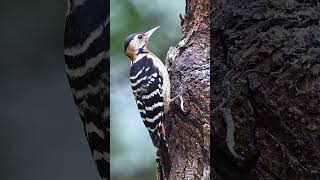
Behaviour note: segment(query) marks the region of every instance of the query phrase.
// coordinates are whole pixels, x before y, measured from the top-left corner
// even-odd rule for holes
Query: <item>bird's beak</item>
[[[158,26],[150,30],[145,33],[146,37],[147,42],[151,36],[156,30],[160,28],[160,26]]]

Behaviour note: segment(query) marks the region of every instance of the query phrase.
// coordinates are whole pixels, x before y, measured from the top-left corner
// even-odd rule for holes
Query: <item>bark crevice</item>
[[[266,0],[250,1],[232,0],[228,1],[222,0],[215,0],[213,7],[213,11],[211,15],[212,36],[211,43],[211,79],[212,141],[211,145],[213,149],[211,163],[212,167],[211,171],[212,179],[312,179],[320,178],[319,131],[320,113],[319,109],[320,105],[320,60],[318,49],[320,45],[320,3],[315,1],[305,1],[283,0],[276,1]],[[223,114],[218,110],[225,107],[230,109],[235,129],[234,137],[235,143],[235,151],[246,158],[245,164],[234,160],[225,140],[226,126]],[[224,83],[224,79],[228,76],[228,72],[232,72],[227,88]]]
[[[173,102],[171,109],[166,115],[166,122],[164,123],[168,130],[167,137],[172,160],[172,168],[169,180],[183,180],[187,179],[198,180],[208,180],[210,175],[209,154],[210,153],[209,146],[210,131],[209,120],[210,85],[209,54],[210,44],[209,20],[210,6],[206,6],[211,4],[210,0],[186,0],[186,14],[181,19],[183,39],[174,47],[171,46],[167,54],[166,63],[170,76],[171,80],[172,97],[178,94],[181,90],[184,91],[183,96],[187,113],[181,111],[179,102]]]

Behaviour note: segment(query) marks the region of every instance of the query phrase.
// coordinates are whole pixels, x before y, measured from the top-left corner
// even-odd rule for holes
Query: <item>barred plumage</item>
[[[154,60],[145,56],[143,58],[132,64],[130,72],[130,78],[131,84],[137,103],[140,114],[143,120],[144,124],[148,130],[154,145],[156,147],[157,151],[158,160],[161,165],[159,168],[165,167],[165,173],[168,175],[170,171],[171,164],[169,155],[168,146],[166,143],[165,131],[162,123],[164,119],[164,99],[165,93],[162,88],[163,86],[163,77],[160,72],[158,67],[154,64]]]
[[[133,34],[129,36],[124,43],[124,47],[125,53],[132,61],[130,72],[130,80],[132,88],[140,114],[144,124],[149,132],[153,143],[156,149],[158,171],[160,175],[160,179],[168,178],[171,168],[171,163],[170,156],[166,139],[165,129],[163,124],[164,118],[164,113],[168,111],[170,100],[170,82],[168,73],[164,65],[161,60],[151,53],[146,47],[148,40],[151,35],[158,27],[145,33],[139,34]]]
[[[96,163],[100,175],[102,180],[110,179],[110,172],[109,155],[110,149],[109,140],[110,134],[109,105],[110,101],[109,96],[109,12],[109,2],[105,0],[97,0],[93,1],[85,0],[67,0],[67,7],[65,31],[64,49],[65,59],[65,67],[75,102],[78,108],[83,125],[86,137],[88,141],[92,155]]]

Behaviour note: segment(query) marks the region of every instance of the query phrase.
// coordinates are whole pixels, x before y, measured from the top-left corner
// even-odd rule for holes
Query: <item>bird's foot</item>
[[[178,99],[179,97],[180,101],[180,110],[181,108],[182,112],[187,113],[187,112],[184,108],[184,102],[183,95],[185,91],[185,89],[182,89],[184,90],[180,90],[182,91],[176,96],[169,101],[172,102]]]

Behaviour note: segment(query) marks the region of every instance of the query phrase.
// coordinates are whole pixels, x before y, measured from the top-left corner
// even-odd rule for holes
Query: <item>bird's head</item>
[[[139,54],[144,53],[148,53],[148,51],[147,47],[148,41],[151,36],[160,26],[158,26],[146,32],[142,33],[134,33],[130,35],[125,39],[124,44],[124,51],[127,56],[132,60],[134,60]]]

